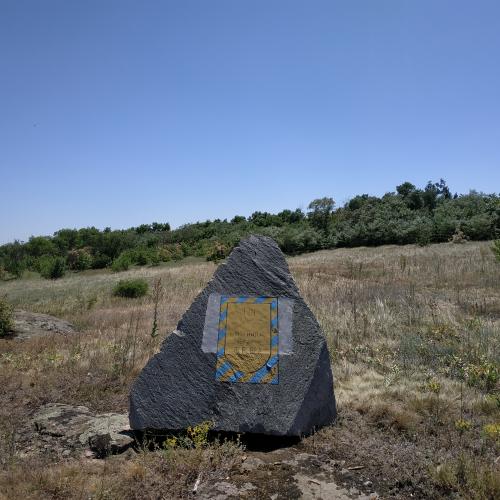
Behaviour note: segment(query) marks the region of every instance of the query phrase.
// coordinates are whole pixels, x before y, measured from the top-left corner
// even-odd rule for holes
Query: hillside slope
[[[196,262],[137,268],[116,275],[106,271],[88,271],[53,281],[31,278],[0,283],[0,291],[16,308],[55,315],[71,322],[81,334],[72,336],[50,335],[24,340],[0,338],[0,498],[176,498],[189,496],[198,479],[199,495],[250,498],[288,498],[377,493],[383,498],[444,498],[454,495],[470,498],[494,498],[500,495],[498,454],[500,439],[499,363],[500,359],[500,266],[494,259],[487,242],[459,244],[446,243],[420,247],[413,245],[327,250],[288,259],[291,270],[304,297],[322,325],[330,349],[339,414],[338,422],[306,439],[271,452],[262,449],[262,443],[249,442],[246,450],[239,442],[214,443],[202,442],[198,448],[186,449],[171,442],[164,447],[97,460],[85,456],[76,448],[67,453],[54,444],[58,438],[38,435],[30,425],[30,417],[46,402],[85,406],[94,412],[126,412],[129,385],[215,270],[213,263]],[[152,284],[160,278],[163,289],[158,314],[160,337],[151,337],[153,303],[151,296],[140,299],[113,298],[111,288],[121,278],[143,276]]]

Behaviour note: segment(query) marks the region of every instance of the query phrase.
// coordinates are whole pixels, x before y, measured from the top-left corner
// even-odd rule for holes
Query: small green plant
[[[194,426],[189,426],[186,431],[177,435],[172,435],[167,437],[163,444],[164,449],[169,450],[178,448],[193,449],[193,448],[197,449],[206,448],[209,444],[209,433],[214,423],[210,421],[204,421],[199,424]]]
[[[163,447],[168,450],[177,448],[179,444],[179,439],[175,436],[168,436],[163,443]]]
[[[44,278],[49,279],[56,279],[60,278],[64,276],[66,271],[66,263],[64,257],[58,257],[46,256],[41,258],[39,262],[39,267],[40,273]]]
[[[455,421],[455,427],[459,432],[461,434],[471,429],[472,427],[472,423],[468,420],[462,419],[458,419],[460,420]]]
[[[485,356],[482,356],[473,363],[467,364],[464,368],[464,377],[469,385],[474,386],[486,391],[491,391],[496,387],[498,382],[500,379],[500,371],[497,365],[488,360]]]
[[[0,337],[9,333],[13,330],[14,326],[13,319],[13,315],[12,308],[4,298],[0,297]]]
[[[205,448],[208,444],[208,435],[210,430],[213,426],[213,423],[209,421],[204,421],[197,425],[188,427],[187,432],[188,437],[191,439],[195,448]]]
[[[434,418],[436,423],[440,422],[439,421],[440,415],[440,397],[442,386],[436,379],[432,378],[427,381],[424,389],[434,395],[435,400],[434,401],[434,411],[435,409]]]
[[[136,298],[141,297],[146,295],[148,291],[148,283],[143,279],[138,279],[122,280],[114,287],[113,294],[117,296],[129,298]]]
[[[495,441],[499,441],[500,443],[500,422],[496,422],[498,423],[493,423],[487,424],[483,426],[483,434],[487,437]]]
[[[427,382],[426,387],[427,391],[428,391],[437,395],[439,395],[439,394],[441,390],[441,384],[435,379],[431,379]]]

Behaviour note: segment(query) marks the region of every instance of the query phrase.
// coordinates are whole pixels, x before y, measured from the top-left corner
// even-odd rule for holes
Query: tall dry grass
[[[335,379],[340,421],[343,415],[356,415],[356,423],[378,442],[397,439],[403,449],[410,444],[419,452],[413,454],[420,467],[421,480],[433,485],[428,491],[482,498],[498,491],[495,464],[500,441],[492,426],[500,422],[500,398],[498,390],[500,350],[500,266],[495,262],[488,243],[442,244],[441,245],[344,249],[318,252],[289,259],[290,269],[301,291],[322,326],[329,345]],[[0,465],[11,471],[3,474],[4,486],[22,466],[23,439],[15,435],[20,423],[44,402],[61,402],[85,405],[96,411],[126,411],[128,392],[131,382],[211,276],[216,267],[212,263],[188,262],[176,266],[134,269],[123,273],[91,272],[70,275],[55,282],[32,278],[0,284],[0,294],[6,294],[15,307],[57,315],[74,323],[83,334],[72,336],[50,336],[23,342],[4,340],[0,343]],[[160,278],[164,288],[157,315],[159,337],[152,337],[154,298],[130,299],[112,297],[111,289],[123,277],[144,277],[152,284]],[[134,472],[119,465],[116,474],[138,474],[151,479],[151,459],[134,464]],[[323,445],[333,447],[349,429],[348,424],[322,434]],[[31,458],[30,472],[47,466]],[[109,491],[120,491],[109,478]],[[54,474],[65,474],[65,468],[54,470]],[[108,485],[105,474],[98,478]]]
[[[402,437],[404,442],[418,443],[423,456],[421,467],[429,473],[424,475],[444,494],[456,494],[476,498],[495,498],[500,492],[498,455],[500,440],[494,429],[500,433],[500,267],[493,257],[489,243],[469,243],[461,245],[451,244],[432,245],[424,248],[413,246],[346,249],[320,252],[291,259],[290,266],[302,292],[323,327],[330,349],[340,413],[353,411],[379,432]]]

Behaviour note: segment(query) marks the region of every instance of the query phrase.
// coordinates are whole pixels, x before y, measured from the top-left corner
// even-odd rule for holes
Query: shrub
[[[111,260],[109,256],[108,256],[104,254],[98,253],[94,255],[92,263],[92,269],[102,269],[107,267],[111,264]]]
[[[145,279],[131,279],[129,280],[121,280],[115,287],[113,291],[113,295],[129,298],[137,298],[146,295],[148,289],[148,285]]]
[[[134,251],[134,255],[133,256],[136,264],[142,266],[146,265],[149,263],[150,257],[148,249],[144,248],[138,248],[138,249]]]
[[[209,439],[209,433],[213,426],[213,422],[209,421],[204,421],[197,425],[188,427],[185,432],[182,432],[176,435],[171,435],[167,437],[163,444],[163,445],[166,450],[170,450],[178,448],[193,449],[200,449],[208,447],[210,442]]]
[[[316,250],[322,247],[322,235],[316,230],[306,226],[295,227],[289,226],[284,231],[279,243],[282,250],[287,253],[295,254],[311,250]]]
[[[130,252],[131,258],[134,263],[141,266],[148,265],[159,265],[160,261],[159,253],[157,248],[141,247]]]
[[[460,244],[465,243],[467,242],[467,238],[463,232],[457,227],[454,234],[452,236],[449,241],[456,244]]]
[[[0,337],[7,334],[12,331],[14,326],[13,322],[12,313],[12,307],[8,304],[4,298],[0,297]]]
[[[184,255],[182,248],[180,244],[175,244],[171,249],[171,254],[172,260],[177,261],[183,259]]]
[[[470,363],[464,367],[464,375],[469,385],[477,387],[486,391],[491,391],[496,387],[500,377],[500,371],[497,365],[489,361],[484,356],[477,359],[475,363]]]
[[[495,240],[497,241],[494,241],[493,245],[491,248],[497,260],[500,261],[500,240]]]
[[[230,251],[229,247],[223,243],[215,242],[209,253],[206,258],[207,261],[212,261],[217,263],[221,260],[225,259],[228,255]]]
[[[125,253],[120,254],[113,262],[111,266],[111,269],[116,272],[125,271],[129,269],[129,268],[132,264],[132,260],[129,254],[124,252]]]
[[[168,248],[169,247],[160,247],[158,251],[158,256],[161,262],[167,262],[171,260],[172,260],[172,255]]]
[[[66,271],[66,265],[64,257],[55,257],[45,256],[40,259],[38,265],[40,274],[47,279],[57,279],[63,277]]]
[[[68,252],[67,261],[68,266],[70,269],[80,271],[92,268],[92,255],[88,249],[79,249],[77,250],[72,250]]]
[[[495,441],[496,440],[500,442],[500,423],[491,423],[483,426],[483,435]]]
[[[17,278],[20,278],[27,266],[26,251],[23,245],[18,241],[14,241],[16,242],[1,246],[1,256],[3,261],[2,265],[5,271]]]

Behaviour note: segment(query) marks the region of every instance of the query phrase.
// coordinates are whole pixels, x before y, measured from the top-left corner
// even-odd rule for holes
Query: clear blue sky
[[[466,192],[471,188],[488,192],[500,191],[500,2],[496,0],[325,0],[170,0],[154,1],[0,0],[0,243],[53,232],[59,228],[89,226],[123,228],[151,221],[170,222],[174,227],[187,222],[307,206],[313,198],[329,195],[340,204],[360,192],[381,195],[406,179],[420,186],[444,176],[453,191]]]

